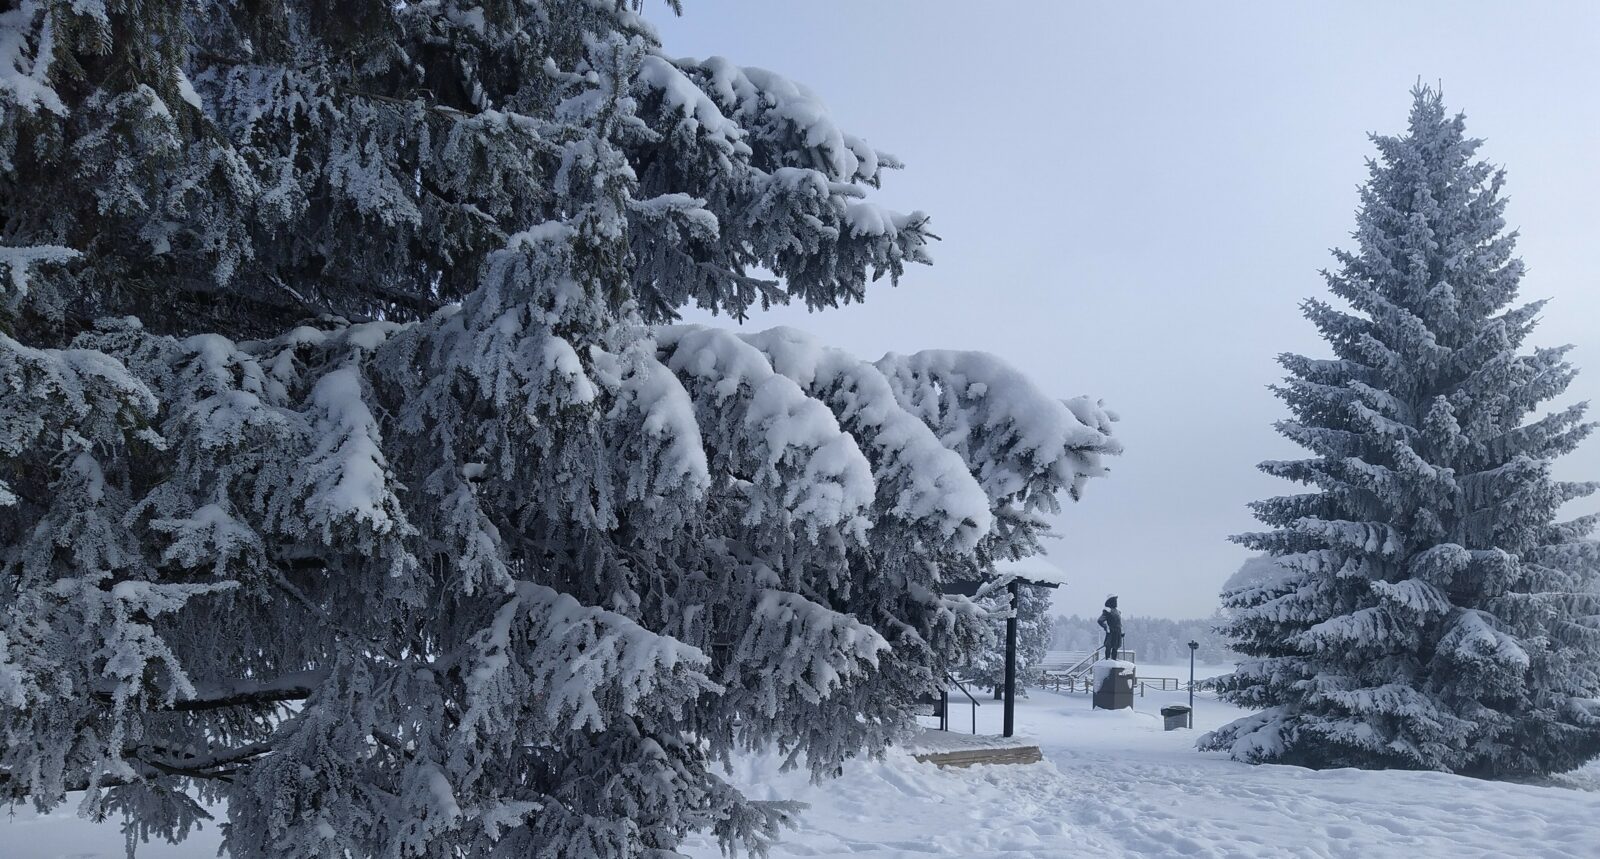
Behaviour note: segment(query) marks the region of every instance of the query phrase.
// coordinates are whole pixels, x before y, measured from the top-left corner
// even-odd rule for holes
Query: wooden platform
[[[940,767],[966,767],[977,764],[1027,764],[1036,763],[1042,760],[1042,754],[1038,746],[1027,745],[988,749],[979,749],[945,752],[915,753],[914,757],[918,762],[932,763]]]
[[[992,735],[973,735],[933,730],[924,730],[906,742],[903,747],[919,762],[932,763],[941,767],[965,767],[977,764],[1027,764],[1039,762],[1043,758],[1039,747],[1025,742]]]

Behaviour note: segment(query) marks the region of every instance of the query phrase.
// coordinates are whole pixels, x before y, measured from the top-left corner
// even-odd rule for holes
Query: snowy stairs
[[[1085,691],[1089,691],[1094,664],[1101,659],[1103,651],[1098,648],[1092,651],[1047,651],[1045,658],[1040,663],[1041,685],[1053,687],[1058,693],[1064,685],[1071,691],[1082,685]],[[1122,649],[1117,651],[1118,658],[1128,662],[1136,662],[1136,653],[1131,650]],[[1165,683],[1169,680],[1176,684],[1176,680],[1169,678],[1151,678],[1162,681],[1161,689],[1166,689]]]
[[[1089,674],[1095,661],[1099,658],[1100,650],[1090,651],[1047,651],[1045,658],[1038,664],[1044,677],[1051,682],[1059,681],[1064,683],[1082,679]]]

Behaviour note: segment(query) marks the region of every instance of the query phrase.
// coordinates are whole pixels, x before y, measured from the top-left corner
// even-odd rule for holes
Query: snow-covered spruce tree
[[[1340,266],[1326,280],[1349,311],[1312,299],[1304,310],[1333,348],[1334,358],[1282,357],[1290,376],[1278,392],[1293,415],[1278,428],[1313,456],[1262,465],[1266,472],[1314,486],[1316,492],[1261,501],[1253,509],[1272,530],[1235,539],[1274,556],[1279,571],[1224,594],[1234,648],[1247,656],[1224,687],[1231,702],[1262,710],[1202,738],[1201,744],[1244,760],[1307,765],[1418,768],[1501,776],[1569,770],[1600,754],[1600,600],[1594,586],[1600,552],[1588,536],[1597,517],[1559,523],[1559,507],[1597,487],[1553,480],[1550,463],[1591,433],[1580,404],[1528,421],[1529,413],[1564,390],[1576,373],[1560,347],[1521,352],[1543,302],[1514,303],[1523,271],[1503,222],[1502,172],[1473,158],[1479,142],[1465,136],[1462,117],[1447,115],[1438,92],[1419,88],[1405,136],[1373,138],[1379,152],[1361,196],[1355,251],[1335,253]]]
[[[233,857],[662,856],[694,829],[761,849],[790,808],[746,800],[713,770],[734,750],[777,746],[821,775],[883,747],[910,724],[917,696],[988,634],[989,611],[940,587],[1037,551],[1045,517],[1117,451],[1108,415],[1091,400],[1054,401],[989,355],[929,352],[865,363],[785,329],[749,336],[669,324],[687,303],[730,313],[797,298],[817,309],[863,298],[868,281],[927,259],[925,217],[887,211],[865,199],[894,161],[836,127],[810,92],[766,71],[666,55],[635,8],[607,0],[381,3],[22,0],[0,13],[0,696],[0,793],[49,810],[79,790],[84,814],[121,813],[131,841],[178,837],[225,805],[224,845]]]

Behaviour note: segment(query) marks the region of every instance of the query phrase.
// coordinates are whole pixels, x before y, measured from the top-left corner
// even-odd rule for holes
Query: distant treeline
[[[1221,620],[1216,617],[1176,620],[1167,618],[1131,616],[1124,618],[1124,648],[1135,651],[1139,663],[1182,663],[1188,660],[1188,642],[1192,640],[1200,643],[1196,655],[1198,662],[1208,664],[1233,663],[1237,655],[1226,648],[1226,641],[1212,629]],[[1104,636],[1093,617],[1059,616],[1052,618],[1052,650],[1091,650],[1100,646]]]

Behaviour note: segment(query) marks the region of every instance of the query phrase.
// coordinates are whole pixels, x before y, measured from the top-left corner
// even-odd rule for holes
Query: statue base
[[[1135,677],[1132,671],[1119,665],[1103,665],[1107,660],[1095,665],[1095,674],[1099,681],[1093,694],[1092,705],[1094,709],[1131,709],[1133,705],[1133,689]]]

